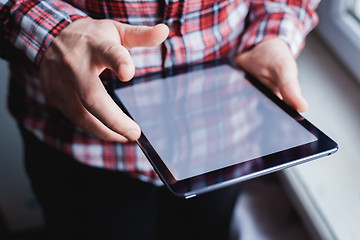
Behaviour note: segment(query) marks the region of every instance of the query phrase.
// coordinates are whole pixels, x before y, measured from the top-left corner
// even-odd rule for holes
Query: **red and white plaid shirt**
[[[91,136],[74,126],[58,111],[48,105],[42,92],[38,75],[38,67],[46,50],[56,36],[69,24],[84,16],[100,19],[107,18],[134,25],[154,25],[161,22],[167,24],[171,31],[169,37],[162,46],[151,48],[135,48],[130,51],[136,67],[136,75],[141,75],[161,70],[162,68],[222,58],[248,49],[265,39],[277,37],[287,42],[294,56],[298,54],[304,43],[305,36],[311,31],[318,21],[315,10],[320,0],[170,0],[148,0],[144,1],[130,0],[115,1],[93,0],[0,0],[0,56],[10,61],[11,71],[9,106],[10,110],[20,124],[33,133],[41,140],[80,161],[91,166],[126,172],[141,180],[159,183],[157,176],[141,151],[135,144],[120,144],[112,142],[106,142]],[[116,80],[113,74],[103,74],[103,80]]]

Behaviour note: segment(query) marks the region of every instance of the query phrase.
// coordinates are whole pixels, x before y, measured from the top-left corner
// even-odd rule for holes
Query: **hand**
[[[75,21],[65,28],[54,40],[46,52],[40,65],[40,77],[43,90],[50,104],[54,105],[74,124],[87,132],[104,140],[121,142],[134,141],[138,139],[141,132],[139,126],[121,111],[108,94],[99,77],[102,71],[107,68],[115,72],[118,78],[123,81],[128,81],[134,76],[135,68],[128,50],[133,47],[137,46],[152,47],[160,44],[167,38],[169,31],[166,25],[160,24],[153,27],[139,26],[132,26],[112,20],[96,20],[87,18]]]
[[[298,75],[297,65],[294,58],[291,53],[289,48],[285,42],[277,38],[266,40],[260,43],[250,50],[240,54],[235,57],[234,61],[246,71],[258,78],[261,82],[269,88],[289,105],[297,110],[297,111],[302,112],[307,109],[307,101],[303,98],[298,80],[297,73]]]

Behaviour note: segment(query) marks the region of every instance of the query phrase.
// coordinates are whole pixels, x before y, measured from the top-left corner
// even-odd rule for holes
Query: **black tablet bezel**
[[[245,76],[251,83],[254,86],[285,112],[316,137],[317,141],[309,143],[286,150],[264,156],[217,170],[183,180],[177,181],[155,150],[144,134],[143,132],[137,142],[137,143],[149,161],[160,178],[172,193],[180,197],[188,198],[229,185],[247,180],[305,162],[329,155],[337,151],[338,147],[337,143],[335,142],[293,109],[286,104],[254,77],[250,75]],[[169,69],[143,77],[134,78],[131,82],[125,83],[112,83],[112,85],[107,87],[109,93],[114,100],[127,115],[131,117],[131,115],[113,91],[117,88],[127,86],[154,79],[163,78],[200,69],[216,66],[220,64],[228,64],[234,68],[238,68],[231,62],[227,60],[221,60],[216,62],[204,63],[191,66],[185,66]],[[252,167],[250,172],[246,172],[239,170],[245,164]]]

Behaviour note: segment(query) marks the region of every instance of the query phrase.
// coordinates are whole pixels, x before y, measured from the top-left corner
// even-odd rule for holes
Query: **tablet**
[[[189,198],[210,191],[270,173],[311,160],[332,154],[339,148],[336,143],[298,113],[283,102],[254,78],[229,63],[213,63],[172,69],[140,78],[134,78],[130,83],[116,85],[110,92],[113,98],[126,113],[137,122],[142,130],[141,137],[137,142],[158,175],[171,192],[180,197]]]

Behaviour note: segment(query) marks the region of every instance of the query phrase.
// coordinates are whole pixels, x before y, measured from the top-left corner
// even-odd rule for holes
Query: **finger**
[[[69,95],[66,99],[66,101],[57,101],[55,105],[74,125],[80,128],[84,131],[94,136],[107,141],[112,141],[124,143],[129,141],[127,138],[109,129],[96,118],[85,109],[81,102],[76,94],[73,95]],[[71,101],[71,104],[68,104],[68,101]]]
[[[91,80],[86,85],[79,88],[79,96],[82,103],[89,112],[93,115],[108,128],[117,133],[125,137],[130,141],[135,141],[139,138],[141,133],[140,128],[137,124],[124,113],[112,99],[102,84],[99,78],[95,78]]]
[[[135,72],[135,67],[130,54],[126,48],[119,43],[113,42],[104,42],[101,46],[95,49],[95,55],[102,65],[110,69],[116,73],[118,78],[123,81],[129,81],[134,76]]]
[[[159,24],[152,27],[146,26],[136,26],[124,24],[118,23],[120,22],[115,22],[115,25],[117,28],[121,37],[122,45],[129,49],[135,47],[153,47],[158,45],[162,43],[167,37],[169,33],[169,28],[164,24]]]
[[[297,110],[297,111],[302,112],[306,110],[308,105],[301,93],[301,90],[297,75],[297,66],[295,60],[290,56],[285,58],[278,63],[274,70],[274,79],[275,77],[278,84],[278,88],[282,98],[284,102]]]
[[[284,101],[285,102],[289,105],[294,108],[299,112],[303,112],[307,110],[308,105],[306,101],[302,95],[299,88],[298,89],[297,84],[295,84],[292,82],[288,82],[281,87],[280,90],[281,95]]]

